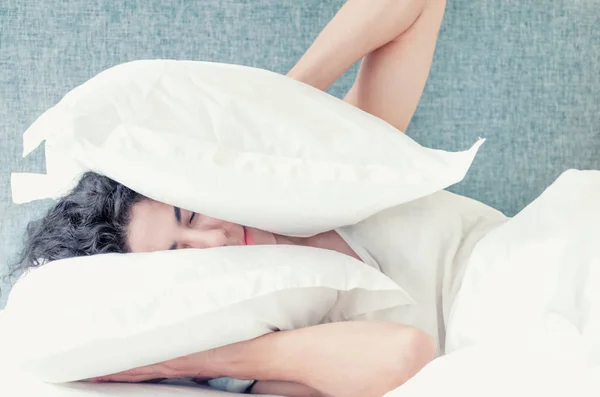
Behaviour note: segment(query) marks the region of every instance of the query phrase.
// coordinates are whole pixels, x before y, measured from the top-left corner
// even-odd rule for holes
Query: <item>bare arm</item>
[[[252,393],[282,395],[288,397],[328,396],[333,397],[379,397],[403,383],[421,369],[434,355],[434,345],[428,336],[413,328],[391,323],[345,322],[274,333],[252,340],[107,377],[106,380],[139,381],[164,377],[187,377],[210,378],[225,376],[243,379],[258,379]],[[363,58],[357,79],[344,100],[405,131],[416,109],[428,76],[439,29],[445,9],[445,0],[348,0],[288,75],[322,90],[326,89],[354,63]]]
[[[255,392],[283,395],[289,397],[310,397],[317,396],[340,397],[379,397],[401,385],[423,368],[435,356],[435,344],[433,338],[414,328],[390,322],[356,321],[325,324],[299,329],[272,333],[247,341],[237,343],[159,363],[93,379],[89,381],[143,382],[150,379],[167,378],[187,378],[208,379],[226,376],[242,379],[258,379]]]
[[[429,74],[439,30],[445,10],[446,0],[349,0],[320,34],[312,45],[288,75],[322,90],[326,89],[351,66],[358,60],[363,59],[356,81],[344,100],[384,120],[404,132],[408,126],[415,112]],[[255,394],[276,394],[291,397],[307,397],[320,395],[313,388],[297,383],[285,382],[277,381],[258,381],[253,389]],[[364,367],[365,374],[372,368]]]
[[[356,81],[344,99],[350,103],[384,120],[404,132],[408,126],[420,99],[429,73],[447,0],[349,0],[323,30],[312,45],[290,72],[288,76],[324,90],[356,62],[363,59]]]
[[[274,395],[288,397],[326,397],[324,394],[310,387],[297,383],[281,381],[258,381],[253,387],[250,394],[269,395]]]
[[[212,376],[229,376],[241,379],[256,379],[260,381],[275,381],[307,386],[298,394],[282,394],[288,396],[314,396],[316,391],[326,396],[339,397],[379,397],[402,384],[414,375],[434,357],[435,347],[431,338],[415,328],[387,322],[342,322],[268,334],[262,337],[212,350],[185,359],[176,365],[187,368],[188,376],[206,376],[207,371]],[[278,390],[262,387],[259,382],[254,392],[269,393],[285,393],[290,384],[280,383]]]
[[[416,109],[429,74],[439,30],[443,18],[446,0],[349,0],[323,30],[312,45],[287,76],[304,82],[322,90],[326,89],[351,66],[359,60],[363,59],[356,81],[346,97],[346,101],[386,121],[401,131],[405,131]],[[313,384],[285,378],[257,382],[252,392],[258,394],[273,394],[291,397],[307,397],[319,395],[313,388]],[[328,375],[337,368],[323,368],[321,373]],[[365,365],[363,377],[368,377],[372,369]],[[339,379],[339,384],[344,384],[344,379]],[[288,379],[292,382],[281,382]]]

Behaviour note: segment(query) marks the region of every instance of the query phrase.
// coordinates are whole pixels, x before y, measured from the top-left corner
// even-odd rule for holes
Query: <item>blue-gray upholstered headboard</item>
[[[600,169],[600,30],[600,0],[545,0],[525,2],[498,0],[451,0],[448,4],[429,81],[408,133],[423,145],[452,150],[468,148],[480,135],[488,139],[464,182],[450,189],[490,204],[511,216],[519,211],[567,168]],[[26,222],[44,213],[51,202],[47,201],[18,206],[11,205],[9,184],[11,171],[43,172],[43,149],[25,159],[21,158],[21,133],[45,110],[54,104],[68,91],[108,67],[130,60],[146,58],[169,58],[217,61],[257,66],[284,73],[289,70],[340,6],[344,0],[133,0],[3,0],[0,4],[0,272],[20,248]],[[353,69],[330,89],[331,94],[342,96],[349,87],[357,68]],[[0,309],[5,305],[5,293],[0,300]]]

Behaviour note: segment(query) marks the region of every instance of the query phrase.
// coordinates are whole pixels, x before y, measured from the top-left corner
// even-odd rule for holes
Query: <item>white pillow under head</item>
[[[46,174],[12,174],[13,200],[18,203],[64,195],[83,172],[90,169],[124,184],[150,198],[216,218],[281,234],[306,236],[358,222],[384,209],[422,197],[461,181],[469,168],[481,141],[465,152],[453,153],[423,147],[384,121],[318,89],[279,74],[253,67],[206,62],[163,60],[145,60],[126,63],[104,71],[70,92],[56,105],[41,115],[24,134],[24,156],[33,151],[42,141],[46,142]]]
[[[413,300],[391,280],[375,269],[349,256],[333,251],[307,247],[275,246],[237,246],[144,253],[95,255],[51,262],[31,271],[16,283],[0,320],[0,358],[37,379],[52,382],[66,382],[118,372],[253,338],[274,331],[300,328],[328,322],[350,320],[363,314],[398,306],[415,304]]]

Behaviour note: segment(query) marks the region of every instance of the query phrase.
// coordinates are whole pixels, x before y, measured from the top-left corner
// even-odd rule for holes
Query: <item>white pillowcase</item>
[[[328,322],[349,320],[368,312],[415,303],[404,291],[382,273],[351,257],[334,251],[305,247],[283,246],[236,246],[197,250],[185,250],[128,254],[109,254],[67,259],[49,263],[30,272],[16,283],[0,320],[0,360],[6,360],[37,379],[52,382],[66,382],[118,372],[249,339],[277,330],[294,329]]]
[[[119,65],[101,73],[70,92],[55,106],[43,114],[24,134],[24,155],[29,154],[45,139],[47,175],[12,174],[13,200],[18,203],[66,194],[83,171],[92,170],[110,177],[151,198],[220,219],[282,234],[306,236],[358,222],[379,211],[439,191],[463,179],[482,141],[477,142],[468,152],[454,153],[424,148],[382,120],[322,91],[279,74],[251,67],[205,62],[162,60],[144,60]]]

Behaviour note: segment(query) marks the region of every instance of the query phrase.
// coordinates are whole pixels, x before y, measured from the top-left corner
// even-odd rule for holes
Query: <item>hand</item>
[[[220,376],[209,369],[208,362],[210,361],[211,351],[207,351],[193,354],[166,361],[121,372],[89,379],[90,382],[119,382],[138,383],[155,379],[185,378],[190,377],[198,381],[206,380]]]

